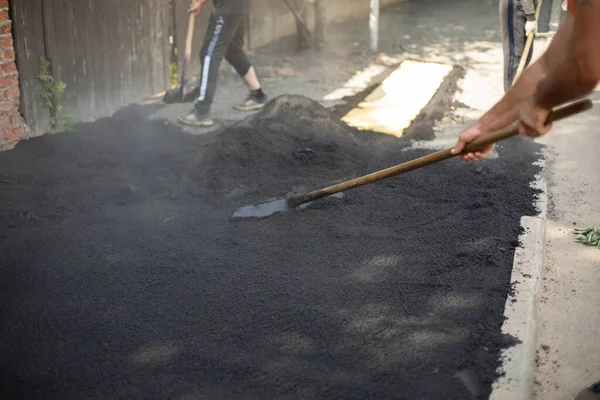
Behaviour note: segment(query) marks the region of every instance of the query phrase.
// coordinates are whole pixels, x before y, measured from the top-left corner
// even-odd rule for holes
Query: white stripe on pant
[[[202,79],[198,101],[205,101],[206,95],[211,59],[213,53],[224,25],[224,20],[221,16],[217,22],[213,36],[206,55],[204,59],[202,75]]]

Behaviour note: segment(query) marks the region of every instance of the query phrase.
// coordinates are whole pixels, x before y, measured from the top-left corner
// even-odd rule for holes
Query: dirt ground
[[[405,142],[373,134],[358,134],[328,116],[328,112],[307,98],[280,98],[258,115],[215,135],[191,136],[176,127],[148,119],[155,106],[133,106],[98,122],[79,125],[76,132],[41,137],[0,155],[1,234],[0,329],[0,385],[6,398],[206,398],[214,399],[323,398],[467,399],[488,396],[502,347],[510,342],[500,334],[520,216],[534,213],[529,185],[535,149],[526,140],[515,140],[499,149],[505,157],[476,165],[463,165],[456,160],[348,193],[344,202],[323,202],[299,213],[277,215],[263,220],[229,221],[235,207],[281,194],[294,187],[311,187],[411,159],[424,153],[407,149]]]

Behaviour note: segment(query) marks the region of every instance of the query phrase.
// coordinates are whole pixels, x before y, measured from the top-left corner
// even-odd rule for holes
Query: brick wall
[[[13,41],[8,8],[8,0],[0,0],[0,150],[4,150],[12,148],[21,138],[25,137],[25,131],[19,111],[19,101],[20,95],[18,83],[18,74],[15,62],[15,53],[13,47]]]

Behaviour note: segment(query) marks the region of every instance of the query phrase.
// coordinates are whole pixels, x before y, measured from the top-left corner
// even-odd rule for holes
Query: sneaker
[[[200,115],[194,108],[190,113],[184,116],[179,116],[178,121],[186,125],[193,126],[208,127],[213,125],[213,121],[209,113],[203,114],[205,115]]]
[[[242,104],[234,106],[234,109],[241,111],[250,111],[257,110],[263,108],[267,101],[267,96],[263,94],[263,96],[257,96],[251,93],[248,97]]]
[[[597,383],[591,386],[580,391],[578,395],[573,399],[576,400],[600,400],[600,382]]]

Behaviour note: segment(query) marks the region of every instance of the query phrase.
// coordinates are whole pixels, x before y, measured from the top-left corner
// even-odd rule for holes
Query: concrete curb
[[[504,375],[494,383],[490,400],[526,400],[532,398],[535,368],[536,346],[536,311],[537,297],[540,286],[545,240],[545,220],[539,217],[524,217],[520,220],[525,232],[520,236],[521,246],[516,249],[511,280],[514,289],[514,293],[508,297],[504,313],[506,318],[502,331],[519,339],[520,343],[502,352],[503,365],[500,372]]]
[[[541,281],[546,233],[546,222],[548,211],[548,197],[547,182],[544,176],[546,165],[547,153],[543,150],[540,158],[534,165],[539,166],[541,170],[535,177],[530,187],[540,190],[534,203],[538,213],[538,217],[521,217],[521,224],[523,232],[520,238],[520,245],[515,252],[511,282],[513,293],[508,296],[504,311],[505,321],[502,328],[503,333],[514,336],[520,340],[519,344],[502,352],[502,366],[499,371],[503,376],[494,383],[490,399],[497,400],[510,400],[514,399],[525,400],[532,398],[534,381],[537,340],[537,298]]]

